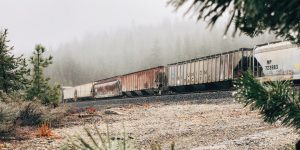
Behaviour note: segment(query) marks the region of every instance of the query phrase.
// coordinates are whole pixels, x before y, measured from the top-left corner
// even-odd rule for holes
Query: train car
[[[90,83],[80,85],[73,87],[75,88],[74,95],[74,99],[77,100],[82,100],[89,99],[93,98],[93,88],[94,82],[90,82]]]
[[[300,47],[297,45],[287,41],[283,41],[285,42],[277,42],[269,43],[261,45],[257,45],[254,50],[254,57],[255,57],[262,68],[262,72],[255,72],[255,74],[258,78],[259,80],[263,82],[267,81],[284,80],[292,80],[297,84],[299,84],[300,76]]]
[[[247,70],[251,66],[253,49],[249,48],[241,48],[241,49],[224,53],[199,58],[181,62],[177,63],[170,64],[167,66],[168,70],[168,85],[171,90],[177,92],[187,91],[202,90],[214,88],[218,89],[223,88],[227,88],[231,86],[231,82],[235,77],[239,76],[241,72]]]
[[[255,46],[254,48],[242,48],[238,50],[199,58],[171,64],[167,65],[167,67],[161,66],[118,76],[89,83],[73,87],[63,87],[63,100],[80,100],[96,98],[106,98],[122,96],[136,96],[160,94],[164,91],[181,92],[197,91],[213,89],[217,90],[230,88],[234,79],[240,76],[242,72],[251,69],[254,75],[262,82],[280,80],[293,80],[296,84],[300,84],[300,47],[297,45],[287,41],[283,42],[274,42]]]
[[[121,85],[120,77],[113,77],[111,78],[105,79],[97,81],[96,80],[93,86],[94,98],[102,98],[117,97],[122,96],[122,92]]]
[[[122,91],[124,95],[129,96],[136,96],[147,95],[160,94],[163,90],[164,88],[167,84],[166,68],[163,66],[159,66],[157,67],[148,69],[120,76],[120,78],[122,86]]]
[[[74,96],[75,88],[70,86],[63,86],[62,89],[62,102],[74,101],[75,97]]]

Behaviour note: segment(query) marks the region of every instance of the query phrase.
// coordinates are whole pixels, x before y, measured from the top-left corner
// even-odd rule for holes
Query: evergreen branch
[[[274,123],[277,121],[281,121],[281,124],[286,126],[293,127],[298,131],[300,128],[300,103],[299,91],[295,91],[295,90],[291,81],[278,81],[262,83],[256,80],[254,76],[249,72],[245,72],[240,78],[235,81],[235,88],[237,89],[237,93],[235,93],[235,98],[239,101],[245,103],[245,106],[249,106],[254,109],[258,109],[264,120],[269,123]]]

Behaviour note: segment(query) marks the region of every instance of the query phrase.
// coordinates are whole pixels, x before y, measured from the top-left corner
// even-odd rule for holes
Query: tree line
[[[222,22],[215,25],[219,27],[209,30],[203,22],[196,23],[193,21],[170,20],[166,19],[156,25],[142,25],[125,28],[121,28],[117,30],[95,33],[87,33],[84,37],[76,39],[63,43],[50,53],[55,57],[55,61],[45,72],[47,76],[51,77],[53,82],[58,82],[67,86],[74,86],[87,83],[93,81],[137,71],[149,68],[201,57],[233,50],[244,47],[252,47],[256,44],[262,44],[262,43],[275,40],[273,34],[266,34],[252,39],[244,35],[234,38],[231,37],[223,38],[223,32],[224,28]]]

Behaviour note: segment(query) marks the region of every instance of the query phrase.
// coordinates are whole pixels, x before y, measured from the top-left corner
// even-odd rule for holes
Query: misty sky
[[[35,44],[40,43],[51,49],[55,49],[61,44],[76,38],[80,38],[89,33],[93,33],[102,31],[109,32],[120,28],[124,28],[136,25],[152,25],[159,24],[162,20],[167,19],[171,20],[176,19],[180,20],[183,19],[182,13],[175,13],[173,8],[169,6],[166,8],[166,0],[0,0],[1,7],[0,12],[0,29],[7,28],[9,29],[9,38],[12,42],[10,44],[15,46],[15,53],[27,53],[32,51]]]

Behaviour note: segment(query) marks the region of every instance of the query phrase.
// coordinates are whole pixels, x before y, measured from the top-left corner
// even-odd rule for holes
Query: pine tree
[[[4,28],[4,31],[0,31],[0,90],[2,90],[6,93],[10,93],[16,91],[25,89],[28,83],[27,76],[30,71],[27,67],[26,61],[23,57],[22,55],[18,57],[15,57],[11,52],[13,49],[13,47],[8,46],[9,41],[7,38],[8,30]]]
[[[46,50],[42,45],[36,45],[35,50],[32,57],[30,57],[30,62],[33,68],[32,74],[31,77],[31,84],[27,91],[27,99],[30,100],[39,99],[44,104],[57,104],[60,95],[59,90],[60,87],[58,86],[51,87],[48,82],[49,82],[50,78],[45,78],[44,75],[44,69],[48,67],[49,65],[53,63],[52,58],[53,60],[52,56],[46,57],[43,56]]]
[[[254,76],[249,72],[245,72],[235,83],[237,91],[235,97],[238,101],[243,102],[247,106],[249,105],[253,109],[259,110],[265,121],[270,123],[274,123],[280,120],[283,125],[293,127],[298,130],[300,130],[300,91],[294,88],[292,81],[278,81],[262,83],[256,80]]]

